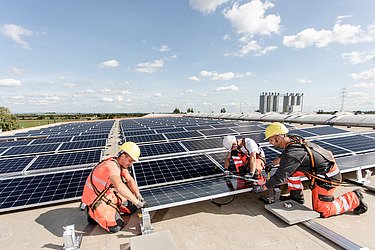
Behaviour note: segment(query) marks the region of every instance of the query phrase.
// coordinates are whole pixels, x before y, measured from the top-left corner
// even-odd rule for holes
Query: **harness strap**
[[[93,175],[95,168],[103,162],[108,160],[110,159],[106,159],[102,161],[95,166],[90,174],[90,180],[92,188],[97,196],[94,200],[88,207],[93,211],[95,210],[97,206],[95,205],[101,200],[103,200],[106,204],[111,206],[117,210],[120,213],[119,206],[115,204],[109,199],[105,197],[106,192],[111,188],[115,187],[111,184],[101,191],[94,185],[93,180]],[[121,207],[122,201],[121,197],[116,193],[118,192],[114,192],[115,195],[118,200],[120,200],[120,205]],[[116,159],[112,158],[111,161],[114,161],[120,168],[120,166]],[[123,180],[123,178],[121,175],[121,179]]]
[[[257,143],[259,153],[258,151],[256,154],[256,158],[261,159],[264,163],[265,165],[266,161],[265,157],[264,157],[260,154],[261,150],[261,146]],[[249,156],[250,155],[250,151],[247,149],[246,145],[245,138],[242,139],[242,144],[246,151],[247,151],[247,155]]]

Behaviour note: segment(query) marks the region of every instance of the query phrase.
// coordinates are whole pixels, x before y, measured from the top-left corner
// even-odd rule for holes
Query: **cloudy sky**
[[[0,106],[7,106],[13,113],[39,112],[172,112],[176,107],[184,111],[188,108],[193,108],[195,112],[219,112],[223,106],[230,112],[251,112],[259,108],[259,96],[261,92],[304,93],[304,111],[315,111],[320,109],[332,111],[340,109],[342,88],[346,88],[344,110],[375,110],[375,0],[316,0],[233,1],[227,0],[193,0],[111,1],[87,0],[77,1],[3,0],[0,5]]]

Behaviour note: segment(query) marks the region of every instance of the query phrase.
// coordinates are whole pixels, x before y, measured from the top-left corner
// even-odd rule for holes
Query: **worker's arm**
[[[226,157],[224,165],[225,170],[228,170],[230,165],[231,153],[231,151],[229,151]]]
[[[130,190],[122,181],[120,176],[116,175],[111,175],[109,178],[115,189],[120,195],[134,204],[140,203],[139,202],[139,201],[136,197]]]
[[[249,156],[249,163],[250,173],[253,174],[255,173],[256,167],[256,152],[251,152]]]
[[[281,158],[280,155],[279,156],[275,158],[272,162],[273,166],[279,165],[280,163]]]
[[[124,172],[124,178],[126,182],[127,185],[132,192],[137,198],[141,196],[140,193],[139,189],[134,179],[130,174],[128,170],[126,169]]]

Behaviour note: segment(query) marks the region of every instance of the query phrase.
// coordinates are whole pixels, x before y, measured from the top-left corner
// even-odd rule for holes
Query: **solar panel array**
[[[183,117],[155,118],[124,120],[121,123],[124,141],[135,141],[140,143],[141,153],[141,162],[134,165],[134,174],[143,195],[149,203],[149,211],[157,209],[211,198],[225,192],[229,194],[234,192],[249,191],[252,187],[241,184],[241,185],[230,184],[217,172],[222,173],[224,163],[228,153],[222,146],[222,138],[226,135],[234,135],[238,138],[251,138],[260,143],[265,152],[267,161],[271,161],[280,154],[281,150],[273,148],[264,139],[265,125],[255,122],[248,122],[191,118]],[[289,126],[291,133],[300,135],[333,152],[336,158],[353,156],[365,152],[375,151],[375,137],[371,134],[359,136],[342,129],[324,126],[296,129]],[[353,143],[349,145],[344,143],[345,138],[353,136]],[[358,146],[357,140],[365,144],[364,148]],[[205,160],[201,163],[196,163],[196,158]],[[217,186],[215,190],[211,190],[212,186]],[[231,168],[235,167],[231,161]],[[154,136],[159,134],[159,139]]]
[[[0,212],[32,206],[36,206],[73,199],[76,199],[81,196],[85,181],[93,166],[101,160],[103,152],[115,121],[100,121],[98,122],[84,122],[63,124],[26,132],[18,133],[0,142]]]

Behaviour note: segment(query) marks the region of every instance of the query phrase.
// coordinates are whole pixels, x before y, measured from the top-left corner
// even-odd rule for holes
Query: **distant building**
[[[271,92],[262,92],[260,96],[259,110],[263,115],[263,113],[272,112],[285,113],[302,112],[303,100],[303,93],[289,93],[283,94]]]

